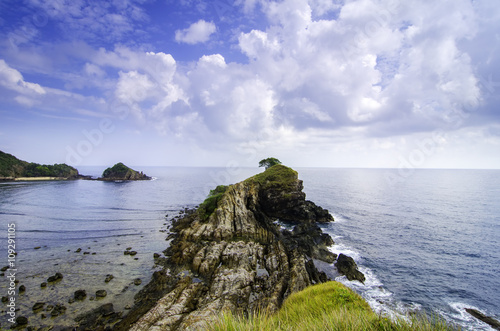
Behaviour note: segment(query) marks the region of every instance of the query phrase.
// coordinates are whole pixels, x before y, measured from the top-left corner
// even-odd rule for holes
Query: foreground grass
[[[407,321],[402,319],[394,321],[377,315],[372,311],[366,301],[347,287],[337,282],[329,282],[323,284],[312,286],[287,298],[282,307],[277,313],[273,314],[262,313],[246,318],[239,316],[235,316],[229,313],[221,315],[216,322],[209,326],[208,330],[214,331],[229,330],[247,331],[254,330],[267,330],[271,331],[278,330],[354,330],[419,330],[423,331],[440,330],[456,330],[439,319],[430,320],[426,317],[412,317]]]

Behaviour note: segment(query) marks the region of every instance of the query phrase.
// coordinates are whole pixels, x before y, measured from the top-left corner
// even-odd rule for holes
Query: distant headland
[[[0,181],[31,181],[54,180],[73,180],[80,179],[91,180],[114,181],[150,180],[152,178],[141,172],[137,171],[130,168],[120,162],[111,167],[104,170],[102,177],[94,178],[91,176],[81,175],[77,169],[66,164],[61,164],[47,165],[24,161],[19,159],[13,155],[0,151]]]

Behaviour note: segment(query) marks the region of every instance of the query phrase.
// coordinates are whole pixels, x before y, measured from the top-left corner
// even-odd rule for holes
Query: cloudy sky
[[[122,161],[131,165],[207,166],[256,166],[261,158],[273,156],[292,166],[355,167],[500,168],[500,7],[497,0],[184,0],[3,0],[0,4],[0,149],[26,160],[42,163],[68,163],[74,165],[107,165]]]

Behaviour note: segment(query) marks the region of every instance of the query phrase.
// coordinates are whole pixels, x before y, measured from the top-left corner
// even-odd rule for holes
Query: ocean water
[[[470,330],[491,330],[488,326],[468,315],[463,308],[475,308],[500,320],[500,171],[476,170],[419,170],[400,178],[397,170],[297,168],[308,199],[329,210],[336,220],[323,228],[337,243],[331,250],[352,256],[368,278],[365,284],[350,282],[336,273],[333,265],[321,265],[332,277],[346,284],[364,296],[376,312],[395,316],[422,310],[439,315]],[[0,267],[7,264],[7,224],[16,223],[17,278],[28,290],[15,298],[19,315],[28,316],[31,325],[70,325],[73,318],[80,313],[112,301],[116,310],[123,310],[133,303],[133,296],[148,282],[155,267],[153,253],[161,253],[168,245],[167,237],[170,220],[186,207],[193,207],[202,201],[210,189],[217,185],[237,182],[263,170],[256,168],[229,169],[219,168],[173,168],[137,167],[156,179],[149,181],[120,183],[91,181],[0,183],[0,220],[2,227],[0,254]],[[55,318],[41,318],[41,313],[33,313],[30,308],[39,301],[49,304],[64,304],[67,308],[66,314]],[[89,298],[81,302],[67,303],[76,289],[86,289]],[[64,279],[41,290],[40,284],[56,272],[62,272]],[[97,176],[103,171],[101,167],[80,167],[80,173]],[[104,289],[108,292],[107,298],[91,300],[95,290]],[[5,305],[1,307],[0,324],[8,327]],[[1,296],[6,296],[8,284],[5,278],[0,284]],[[139,253],[134,257],[122,253],[129,247]],[[110,283],[103,283],[107,273],[116,277]],[[142,286],[133,285],[135,278],[142,279]]]

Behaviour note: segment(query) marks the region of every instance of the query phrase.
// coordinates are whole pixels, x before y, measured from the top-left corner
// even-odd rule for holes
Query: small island
[[[123,164],[124,163],[119,162],[113,166],[104,170],[101,178],[98,178],[98,180],[107,181],[122,181],[127,180],[125,181],[136,180],[151,180],[151,178],[142,172],[143,171],[139,172],[130,168]]]

